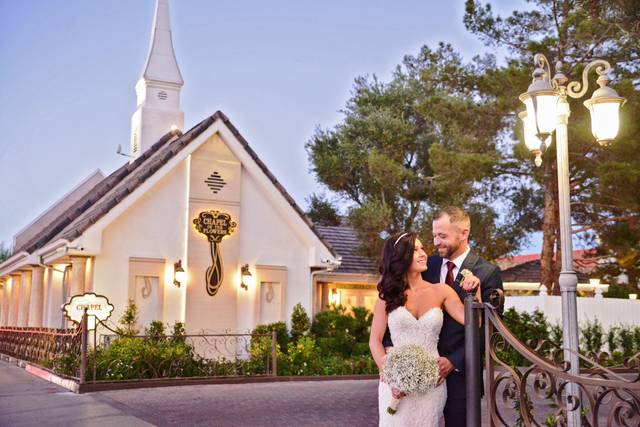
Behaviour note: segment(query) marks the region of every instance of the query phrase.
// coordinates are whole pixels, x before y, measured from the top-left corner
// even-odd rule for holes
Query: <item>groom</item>
[[[428,257],[428,268],[423,274],[423,279],[432,283],[446,283],[454,289],[463,302],[465,293],[459,285],[462,279],[460,271],[467,269],[480,279],[482,299],[487,302],[492,289],[502,289],[502,282],[499,268],[491,264],[474,253],[469,249],[470,219],[466,212],[456,207],[447,207],[438,212],[433,221],[433,241],[439,255]],[[443,324],[440,334],[438,346],[440,357],[438,361],[440,377],[447,380],[447,401],[444,409],[445,427],[466,426],[466,408],[464,368],[465,364],[464,339],[464,326],[458,323],[445,312]],[[392,346],[388,328],[382,343],[385,347]]]

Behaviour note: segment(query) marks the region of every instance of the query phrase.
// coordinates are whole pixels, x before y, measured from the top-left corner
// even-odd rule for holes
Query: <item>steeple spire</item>
[[[182,85],[184,84],[177,62],[174,51],[171,34],[169,8],[169,4],[168,0],[157,0],[149,50],[143,72],[142,78],[149,80],[164,81]]]
[[[180,92],[184,82],[177,63],[172,42],[168,0],[156,0],[154,20],[148,54],[142,74],[136,85],[137,103],[137,109],[132,118],[131,139],[130,148],[132,160],[138,157],[174,127],[181,131],[184,126],[184,115],[180,108]]]

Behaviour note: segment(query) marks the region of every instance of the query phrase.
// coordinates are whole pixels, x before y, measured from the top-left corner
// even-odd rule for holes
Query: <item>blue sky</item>
[[[170,4],[174,46],[185,84],[181,94],[186,129],[220,109],[227,115],[297,202],[306,207],[305,197],[320,188],[311,175],[304,146],[317,126],[328,127],[338,122],[355,77],[373,73],[385,80],[406,54],[415,54],[423,44],[434,46],[440,40],[452,43],[467,59],[487,49],[462,26],[464,0],[441,2],[429,1],[324,0],[252,1],[173,0]],[[0,0],[0,16],[4,17],[0,32],[0,93],[2,137],[0,141],[0,242],[10,243],[14,234],[98,167],[107,175],[127,160],[115,153],[118,144],[128,148],[131,116],[136,108],[134,86],[140,75],[148,47],[155,0]],[[507,12],[523,2],[503,0],[491,2],[499,12]],[[528,250],[538,250],[535,243]]]

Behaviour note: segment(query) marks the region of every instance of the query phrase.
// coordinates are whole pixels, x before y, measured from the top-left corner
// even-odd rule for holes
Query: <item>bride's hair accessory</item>
[[[404,232],[406,233],[402,233],[396,240],[394,244],[394,248],[396,246],[401,239],[402,238],[409,234],[408,232]]]

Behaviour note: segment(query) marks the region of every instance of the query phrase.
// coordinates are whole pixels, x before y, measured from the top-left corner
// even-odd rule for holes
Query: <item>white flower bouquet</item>
[[[408,344],[397,347],[393,347],[386,356],[383,371],[385,381],[392,389],[396,389],[407,394],[424,393],[436,387],[439,374],[437,360],[435,357],[428,355],[424,349],[418,345]],[[387,410],[392,415],[396,413],[400,400],[394,397]]]

